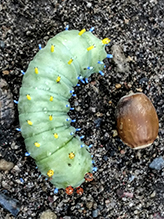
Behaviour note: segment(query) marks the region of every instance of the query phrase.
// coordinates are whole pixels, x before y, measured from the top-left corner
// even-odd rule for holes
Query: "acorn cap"
[[[158,134],[159,123],[157,114],[155,109],[149,98],[144,94],[142,93],[129,93],[131,94],[125,96],[120,99],[116,108],[116,112],[117,128],[118,134],[121,139],[125,144],[134,149],[139,149],[147,147],[153,143],[156,138]]]

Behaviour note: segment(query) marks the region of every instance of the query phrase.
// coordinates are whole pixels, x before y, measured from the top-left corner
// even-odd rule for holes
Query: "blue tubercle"
[[[24,76],[25,72],[22,70],[21,71],[21,72]]]
[[[30,154],[31,153],[27,152],[26,151],[25,156],[30,156]]]
[[[88,78],[85,78],[85,82],[88,83]]]
[[[73,93],[74,91],[75,90],[70,90],[70,93]]]
[[[20,128],[16,128],[17,131],[21,132],[21,129]]]
[[[107,54],[107,58],[113,58],[113,55],[111,54]]]
[[[104,73],[101,71],[98,72],[103,76],[104,76]]]
[[[54,194],[57,194],[58,192],[58,188],[55,188],[54,190]]]
[[[69,25],[66,25],[65,30],[68,30],[69,29]]]
[[[91,27],[89,31],[92,32],[94,29],[94,27]]]
[[[99,64],[105,64],[101,61],[96,62]]]
[[[14,103],[18,104],[18,101],[14,100]]]
[[[85,82],[82,78],[80,81],[84,84],[85,84]]]
[[[92,70],[94,68],[92,66],[88,66],[87,69]]]
[[[93,167],[92,171],[93,170],[95,172],[96,172],[98,168],[97,167]]]
[[[82,76],[78,76],[77,79],[81,81],[81,82],[85,84],[85,81],[84,81]]]

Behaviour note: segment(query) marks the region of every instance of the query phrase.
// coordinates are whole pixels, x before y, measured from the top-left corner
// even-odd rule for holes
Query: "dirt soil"
[[[164,168],[159,170],[152,169],[148,166],[155,158],[164,156],[164,58],[163,54],[164,48],[164,0],[86,0],[82,1],[68,0],[0,0],[0,78],[5,80],[9,84],[2,89],[0,100],[0,111],[6,114],[1,121],[0,138],[0,158],[14,163],[14,167],[9,171],[0,171],[0,191],[20,202],[21,208],[16,218],[20,219],[28,219],[41,218],[41,213],[49,209],[55,214],[50,218],[69,219],[89,219],[93,218],[104,219],[160,219],[164,218]],[[75,107],[75,111],[69,113],[72,119],[76,119],[76,123],[71,125],[82,128],[78,135],[85,135],[84,141],[87,145],[92,144],[91,153],[98,169],[94,174],[94,181],[82,184],[84,191],[82,196],[75,194],[68,196],[62,188],[58,193],[54,195],[54,186],[41,175],[37,169],[33,158],[25,156],[26,148],[21,133],[16,130],[19,126],[17,103],[8,112],[3,103],[7,101],[8,95],[14,100],[18,100],[23,76],[21,70],[26,71],[28,65],[38,51],[38,43],[44,47],[49,39],[66,28],[68,24],[70,29],[78,29],[76,30],[95,28],[93,34],[102,39],[108,36],[111,40],[111,45],[106,48],[107,53],[116,52],[112,50],[112,45],[119,45],[120,59],[105,59],[104,77],[97,73],[92,75],[87,83],[75,88],[77,96],[70,99],[71,106]],[[119,99],[131,91],[136,92],[140,91],[147,95],[155,106],[159,119],[159,134],[153,145],[148,148],[140,150],[133,150],[126,146],[115,133],[116,128],[115,109]],[[0,218],[4,219],[15,218],[4,208],[0,206]],[[11,115],[11,124],[8,122]]]

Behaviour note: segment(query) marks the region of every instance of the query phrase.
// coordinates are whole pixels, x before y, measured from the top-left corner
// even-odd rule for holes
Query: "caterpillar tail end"
[[[89,172],[85,174],[84,178],[86,182],[91,182],[93,179],[93,174]],[[65,190],[66,194],[68,195],[72,195],[74,192],[74,188],[71,186],[67,186]],[[76,188],[76,192],[78,195],[82,195],[84,191],[82,187],[81,188],[80,186]]]

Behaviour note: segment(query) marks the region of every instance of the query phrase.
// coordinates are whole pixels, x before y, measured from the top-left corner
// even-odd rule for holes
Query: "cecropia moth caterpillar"
[[[24,138],[27,151],[35,160],[38,167],[42,174],[49,177],[56,188],[66,188],[67,194],[72,194],[72,187],[78,187],[86,180],[91,181],[93,171],[91,154],[89,153],[88,146],[81,141],[81,138],[75,135],[76,129],[69,124],[73,121],[68,117],[67,112],[72,109],[68,100],[73,94],[73,89],[77,84],[79,80],[82,80],[88,77],[93,73],[98,72],[103,75],[102,70],[104,67],[103,59],[113,57],[105,52],[105,45],[109,44],[110,40],[107,38],[100,40],[92,34],[93,27],[88,32],[84,29],[80,31],[67,29],[49,40],[46,46],[38,52],[34,58],[30,63],[26,72],[24,75],[18,103],[19,118],[20,124],[20,129]],[[77,190],[82,192],[79,188]]]

